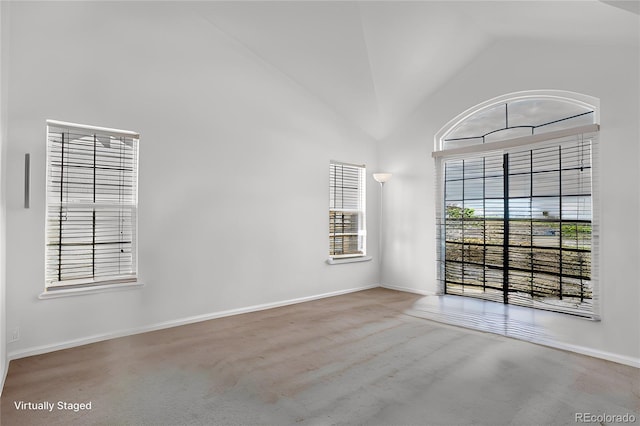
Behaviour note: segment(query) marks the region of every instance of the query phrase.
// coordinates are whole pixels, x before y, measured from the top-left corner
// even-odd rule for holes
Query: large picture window
[[[597,314],[596,257],[597,216],[594,212],[594,162],[598,141],[597,125],[584,123],[584,117],[594,112],[578,111],[567,115],[565,129],[558,128],[558,123],[565,120],[553,120],[555,130],[536,134],[531,126],[520,126],[516,129],[509,129],[508,124],[496,131],[485,129],[491,136],[501,131],[521,131],[521,127],[529,127],[529,136],[481,141],[486,136],[444,138],[444,143],[454,141],[455,146],[436,153],[440,180],[439,223],[440,290],[446,294],[460,295],[595,318]],[[575,127],[569,122],[577,118],[582,121]],[[474,141],[470,145],[464,146],[464,140]],[[508,103],[501,107],[507,111]]]
[[[365,198],[365,166],[331,161],[330,165],[329,182],[330,193],[329,216],[329,253],[331,258],[338,258],[362,256],[366,255]]]
[[[54,121],[47,121],[47,188],[46,239],[46,290],[71,287],[136,281],[137,272],[136,240],[137,236],[137,174],[139,137],[137,133]]]

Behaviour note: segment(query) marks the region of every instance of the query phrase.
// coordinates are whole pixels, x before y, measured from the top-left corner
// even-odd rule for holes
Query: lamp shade
[[[380,183],[384,183],[388,181],[392,176],[392,174],[390,173],[375,173],[374,172],[373,177],[376,181]]]

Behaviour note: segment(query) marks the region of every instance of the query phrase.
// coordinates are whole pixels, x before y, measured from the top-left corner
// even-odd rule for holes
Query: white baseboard
[[[551,342],[545,341],[542,345],[577,353],[592,357],[606,360],[625,365],[631,366],[636,368],[640,368],[640,358],[636,358],[627,356],[594,349],[586,347],[559,342]]]
[[[193,316],[130,329],[90,336],[49,345],[45,345],[9,352],[1,380],[0,385],[4,385],[10,360],[66,349],[106,340],[159,330],[219,318],[269,309],[341,295],[379,287],[422,295],[434,295],[435,293],[412,288],[383,284],[365,286],[282,301]],[[546,341],[533,342],[558,349],[565,350],[630,366],[640,368],[640,358],[631,357],[571,344],[556,341],[544,340]]]
[[[380,286],[378,284],[354,288],[298,298],[240,308],[193,316],[119,331],[95,335],[53,344],[38,346],[9,352],[7,358],[11,360],[47,353],[112,339],[184,325],[230,316],[270,309],[295,304],[341,295],[379,287]]]
[[[429,296],[433,296],[437,294],[434,292],[412,288],[400,286],[385,284],[380,284],[380,287],[386,288],[388,289],[406,292],[422,295]]]
[[[4,368],[2,372],[2,376],[0,379],[0,395],[1,397],[2,393],[8,372],[9,360],[8,356],[4,364]]]

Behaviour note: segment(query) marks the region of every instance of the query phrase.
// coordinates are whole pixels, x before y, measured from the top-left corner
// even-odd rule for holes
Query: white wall
[[[640,177],[638,172],[639,62],[638,40],[632,41],[629,46],[565,44],[527,40],[505,40],[494,44],[481,53],[458,74],[425,101],[395,133],[379,144],[380,168],[395,174],[393,180],[385,187],[384,212],[385,241],[383,283],[425,292],[436,292],[435,202],[434,161],[431,157],[434,134],[451,119],[463,111],[488,99],[511,92],[534,89],[554,89],[574,91],[598,97],[601,101],[601,194],[602,206],[601,229],[601,258],[602,322],[592,322],[568,316],[558,322],[543,325],[558,342],[625,357],[640,362],[640,296],[637,259],[640,253],[638,240],[639,198],[635,187]]]
[[[6,262],[5,236],[6,222],[6,209],[5,205],[6,201],[6,177],[5,173],[6,169],[6,107],[7,103],[6,78],[7,77],[3,67],[6,62],[5,56],[7,41],[4,33],[0,33],[0,394],[1,394],[7,370],[6,341],[6,286],[5,282]],[[5,28],[9,24],[4,12],[5,2],[0,2],[0,28]]]
[[[21,339],[8,345],[10,356],[50,349],[60,344],[194,316],[378,284],[377,261],[328,266],[328,167],[330,159],[367,164],[371,173],[377,168],[376,143],[340,118],[323,103],[178,2],[144,3],[107,2],[35,3],[12,3],[8,70],[9,76],[7,199],[7,328],[20,327]],[[140,131],[139,226],[139,270],[144,289],[46,300],[36,298],[44,289],[45,119],[53,119]],[[378,190],[369,173],[368,198],[369,252],[376,255]],[[27,210],[22,207],[23,154],[32,153],[32,207]]]

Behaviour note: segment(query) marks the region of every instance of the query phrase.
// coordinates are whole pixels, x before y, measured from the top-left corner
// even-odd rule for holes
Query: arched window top
[[[537,90],[507,94],[484,102],[464,112],[445,125],[435,136],[435,152],[449,149],[534,135],[599,123],[599,100],[593,97],[572,92],[553,90]]]

